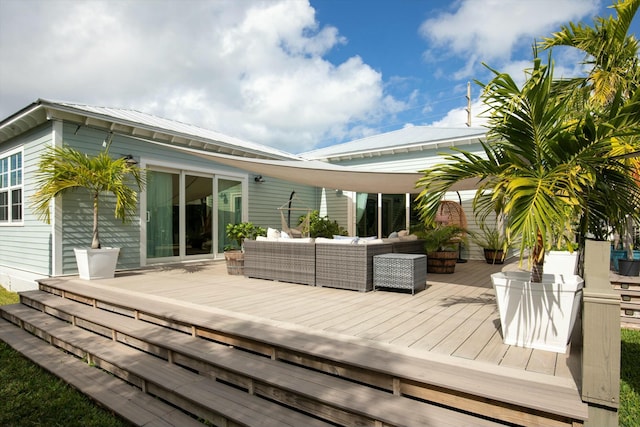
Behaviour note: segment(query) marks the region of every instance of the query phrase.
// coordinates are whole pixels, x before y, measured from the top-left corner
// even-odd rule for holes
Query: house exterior
[[[325,164],[351,171],[368,171],[370,177],[391,171],[412,172],[404,180],[440,161],[437,154],[454,146],[475,150],[484,133],[483,129],[443,129],[420,127],[408,128],[298,155],[292,154],[197,127],[135,111],[52,101],[40,99],[0,122],[0,284],[12,290],[31,289],[38,278],[78,273],[72,248],[89,245],[91,240],[92,205],[89,195],[79,190],[55,201],[49,225],[38,219],[28,205],[36,189],[35,176],[40,155],[45,147],[66,144],[92,155],[107,148],[112,155],[127,157],[147,170],[147,186],[140,195],[138,215],[126,224],[113,218],[113,202],[107,198],[102,201],[99,220],[102,245],[121,247],[117,269],[131,269],[149,265],[207,259],[221,259],[228,241],[225,234],[226,224],[248,220],[265,227],[282,228],[282,209],[294,193],[292,216],[290,220],[293,226],[305,209],[315,209],[337,221],[353,235],[385,235],[410,226],[415,194],[403,187],[403,193],[372,193],[370,184],[367,193],[348,190],[350,183],[338,187],[335,171],[317,169],[318,184],[304,183],[295,173],[295,165]],[[268,165],[284,164],[294,165],[284,173],[270,175],[259,172]]]
[[[423,126],[415,126],[372,136],[300,154],[306,159],[322,161],[357,169],[383,171],[404,171],[411,172],[427,170],[444,161],[442,154],[453,154],[454,147],[481,155],[483,151],[480,142],[486,140],[486,128],[443,128]],[[348,221],[348,227],[350,234],[363,236],[374,235],[386,237],[394,231],[406,228],[418,222],[414,201],[420,190],[416,188],[413,192],[402,194],[352,192],[348,194],[351,215]],[[447,199],[461,204],[469,220],[469,229],[473,231],[477,228],[473,220],[471,204],[475,191],[470,189],[448,193]],[[465,249],[465,258],[483,259],[482,249],[470,242]]]

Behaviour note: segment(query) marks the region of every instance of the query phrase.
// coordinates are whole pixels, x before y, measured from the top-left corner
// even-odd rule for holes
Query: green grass
[[[19,298],[18,294],[14,292],[10,292],[0,285],[0,305],[6,305],[13,304],[19,302]]]
[[[626,427],[635,427],[640,426],[640,330],[621,329],[621,373],[620,396],[619,425]]]
[[[0,340],[0,426],[12,427],[23,426],[36,427],[40,426],[55,427],[129,427],[130,425],[95,403],[87,397],[61,380],[25,358],[5,343]],[[17,303],[19,299],[17,294],[8,291],[0,285],[0,305]]]

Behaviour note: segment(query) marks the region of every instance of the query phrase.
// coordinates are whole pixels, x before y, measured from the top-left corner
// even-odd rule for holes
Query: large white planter
[[[79,278],[87,280],[113,278],[114,275],[120,248],[113,248],[108,247],[100,249],[80,248],[74,248],[79,274]]]
[[[572,275],[576,274],[576,269],[578,258],[578,251],[571,252],[567,251],[548,251],[545,255],[543,268],[545,273]]]
[[[584,280],[578,275],[544,274],[542,283],[530,283],[530,272],[499,272],[491,275],[499,311],[504,343],[510,345],[539,349],[561,353],[565,353],[579,309]]]

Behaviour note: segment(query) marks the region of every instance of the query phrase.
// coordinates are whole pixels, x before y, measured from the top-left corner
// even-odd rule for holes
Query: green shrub
[[[255,225],[251,222],[243,222],[236,224],[227,224],[226,231],[227,237],[234,241],[235,245],[234,247],[225,247],[225,250],[234,249],[241,249],[245,239],[253,240],[258,236],[266,236],[267,232],[265,228]]]
[[[319,237],[331,238],[335,235],[347,235],[347,231],[339,225],[337,221],[328,219],[328,216],[320,217],[319,211],[315,210],[310,213],[309,220],[309,230],[307,230],[303,226],[302,232],[306,234],[308,232],[310,237],[314,238]],[[307,215],[304,215],[299,218],[299,223],[304,225]]]

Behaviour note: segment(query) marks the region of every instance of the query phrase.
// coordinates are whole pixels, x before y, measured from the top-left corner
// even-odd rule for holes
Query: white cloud
[[[575,21],[597,12],[600,0],[462,0],[454,4],[455,10],[451,12],[442,12],[437,16],[424,21],[420,29],[420,34],[433,44],[424,56],[425,60],[432,61],[454,57],[463,59],[465,64],[454,77],[461,78],[472,75],[482,61],[491,65],[507,63],[515,49],[523,44],[530,46],[537,40],[570,21]]]
[[[402,109],[404,104],[385,94],[383,77],[356,55],[339,64],[332,64],[323,57],[330,49],[347,42],[333,26],[320,27],[315,18],[315,11],[307,1],[245,1],[221,0],[204,2],[199,0],[138,2],[39,0],[2,0],[0,19],[0,51],[4,59],[0,71],[0,115],[4,117],[40,97],[84,103],[135,109],[217,130],[238,137],[295,152],[308,150],[320,141],[349,132],[348,125],[354,121],[366,123],[384,114]]]
[[[465,107],[461,107],[450,110],[442,119],[430,123],[429,126],[458,128],[466,125],[468,121],[468,113]],[[483,116],[487,108],[485,104],[480,101],[479,99],[471,103],[471,114],[472,112],[471,123],[471,127],[479,127],[483,126],[488,122],[487,118]]]

